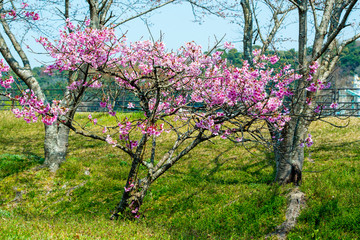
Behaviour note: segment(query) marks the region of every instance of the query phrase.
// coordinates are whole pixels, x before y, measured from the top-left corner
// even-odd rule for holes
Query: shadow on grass
[[[145,216],[143,220],[149,226],[155,229],[158,225],[165,229],[173,239],[227,239],[232,238],[239,239],[249,239],[252,235],[256,238],[263,236],[272,231],[281,222],[286,201],[282,189],[277,185],[270,185],[273,174],[272,167],[267,159],[258,161],[250,164],[237,157],[228,157],[224,154],[233,148],[229,148],[210,161],[202,160],[203,166],[186,164],[170,171],[152,185],[142,210]],[[44,170],[31,176],[33,180],[28,183],[34,186],[32,190],[28,189],[26,196],[33,198],[33,210],[19,209],[16,213],[29,219],[36,218],[45,218],[72,217],[76,216],[106,218],[121,196],[129,167],[127,161],[121,161],[118,154],[109,153],[100,157],[87,153],[87,157],[77,158],[69,158],[55,176],[51,176]],[[51,190],[46,190],[45,186],[38,183],[37,177],[41,178]],[[84,168],[90,167],[91,176],[84,175]],[[92,148],[92,143],[85,147]]]
[[[0,140],[0,146],[2,147],[3,151],[4,152],[8,152],[9,148],[10,150],[13,149],[15,145],[16,146],[16,150],[12,150],[11,152],[15,151],[19,154],[28,155],[38,155],[42,153],[43,155],[43,144],[38,145],[38,139],[32,137],[24,136],[18,136],[20,137],[15,136],[11,136],[9,137],[1,137]]]
[[[31,153],[26,155],[8,154],[4,154],[0,155],[0,180],[8,176],[22,172],[36,165],[40,165],[43,164],[44,160],[43,158]]]
[[[325,144],[321,144],[317,146],[314,146],[313,151],[323,151],[336,152],[340,150],[346,150],[346,151],[350,149],[356,151],[354,152],[359,152],[360,146],[360,140],[354,140],[356,141],[346,142],[335,142],[337,143],[328,142]]]
[[[279,184],[271,184],[274,175],[272,166],[267,159],[250,164],[232,164],[233,157],[222,159],[222,157],[229,149],[221,153],[204,167],[200,168],[190,167],[187,174],[174,171],[172,178],[177,180],[168,179],[166,183],[162,180],[153,187],[151,200],[153,204],[148,209],[145,214],[152,219],[156,218],[166,226],[173,239],[224,239],[235,238],[248,239],[252,237],[259,238],[274,230],[277,225],[281,223],[286,205],[286,200],[284,192]],[[232,172],[246,177],[226,175]]]

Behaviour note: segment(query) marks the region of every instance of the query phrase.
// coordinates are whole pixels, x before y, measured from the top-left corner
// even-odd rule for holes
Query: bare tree
[[[357,0],[330,0],[317,2],[305,0],[289,0],[297,8],[299,20],[298,51],[299,71],[302,76],[297,82],[293,90],[293,95],[289,103],[292,120],[286,124],[284,129],[280,132],[278,137],[283,139],[275,149],[275,154],[277,166],[276,180],[280,183],[288,183],[292,182],[297,183],[301,180],[302,169],[304,161],[304,148],[301,146],[305,139],[310,123],[315,120],[319,119],[319,115],[316,104],[316,98],[321,88],[319,85],[326,82],[330,74],[334,69],[339,57],[345,46],[359,38],[360,34],[355,34],[342,41],[338,40],[345,28],[349,26],[348,22],[350,14],[354,11]],[[309,18],[311,18],[315,32],[315,36],[311,43],[308,39],[309,31]],[[309,78],[311,67],[316,61],[320,65],[319,69],[313,79]],[[308,49],[308,44],[312,44],[312,48]],[[309,89],[310,86],[316,89]]]
[[[357,0],[322,0],[318,1],[304,0],[278,0],[272,1],[268,0],[256,1],[251,0],[231,1],[203,1],[202,5],[213,12],[217,9],[221,9],[221,16],[226,16],[243,27],[243,48],[244,60],[252,62],[253,43],[261,42],[261,52],[265,53],[271,46],[276,52],[275,42],[276,36],[287,23],[286,17],[297,10],[299,31],[298,36],[298,53],[294,58],[298,63],[298,71],[303,77],[293,84],[293,95],[286,104],[289,108],[292,119],[281,132],[270,132],[274,140],[274,150],[276,162],[276,180],[280,183],[294,182],[298,184],[301,179],[301,175],[304,158],[304,150],[302,146],[307,137],[308,127],[312,121],[322,119],[321,112],[316,104],[317,97],[323,86],[318,86],[327,82],[330,75],[333,71],[342,52],[347,45],[360,37],[359,33],[349,31],[344,35],[344,31],[352,25],[348,23],[350,14],[356,10]],[[316,75],[309,80],[309,73],[315,61],[320,65]],[[270,21],[266,22],[260,16],[267,9],[272,15]],[[307,91],[310,86],[315,87],[316,91]],[[309,41],[308,37],[313,33],[314,37]]]

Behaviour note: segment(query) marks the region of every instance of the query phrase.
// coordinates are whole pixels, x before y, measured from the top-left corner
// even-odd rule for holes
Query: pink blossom
[[[312,99],[310,98],[306,98],[306,104],[310,106],[312,103]]]
[[[300,143],[300,147],[305,147],[303,146],[311,147],[313,144],[313,142],[311,134],[308,134],[308,137],[304,140],[305,141]]]
[[[130,109],[135,107],[135,105],[133,103],[129,102],[127,106],[129,109],[130,107]]]
[[[92,88],[98,89],[101,88],[102,84],[100,81],[97,80],[93,82],[90,86]]]
[[[131,190],[134,186],[134,185],[135,184],[131,183],[128,188],[124,187],[125,191],[126,192],[130,192]]]
[[[14,9],[12,9],[9,13],[9,15],[14,17],[15,18],[16,17],[16,13]]]
[[[226,49],[230,49],[228,50],[235,48],[234,44],[227,42],[224,43],[224,48]]]
[[[27,3],[22,2],[21,5],[22,5],[22,9],[24,9],[29,6]]]
[[[279,57],[276,55],[272,56],[269,58],[271,64],[274,64],[278,62],[279,61]]]
[[[308,138],[306,140],[306,145],[307,147],[311,147],[313,145],[313,141],[310,134],[309,134]]]
[[[40,17],[38,13],[35,13],[32,19],[35,21],[40,19]]]
[[[306,90],[312,92],[316,92],[318,88],[316,87],[315,83],[311,83],[309,87],[306,88]]]
[[[339,108],[338,107],[338,103],[333,102],[332,104],[331,102],[330,108],[335,109]]]
[[[313,64],[309,66],[310,70],[310,74],[311,74],[315,73],[320,65],[319,64],[316,60],[314,63],[313,61]]]
[[[315,113],[320,113],[322,109],[322,108],[319,104],[314,110]]]
[[[85,22],[85,26],[89,26],[91,21],[90,17],[89,19],[86,19]]]
[[[133,214],[136,214],[138,211],[139,210],[138,207],[131,211]]]
[[[259,49],[254,49],[256,50],[252,50],[254,51],[252,52],[254,56],[258,56],[261,52],[261,50]]]
[[[116,147],[117,143],[117,141],[112,139],[110,136],[111,135],[107,135],[106,139],[104,140],[109,144],[114,146],[112,147]]]
[[[14,81],[13,76],[9,76],[9,78],[5,80],[1,79],[0,80],[0,85],[6,89],[12,88],[11,87],[11,85]]]

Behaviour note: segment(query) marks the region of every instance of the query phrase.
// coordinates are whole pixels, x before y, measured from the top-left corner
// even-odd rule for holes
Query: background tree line
[[[350,77],[352,78],[354,74],[360,74],[360,41],[355,41],[346,46],[342,53],[340,58],[337,64],[337,73],[346,78]],[[279,50],[275,51],[271,50],[266,51],[266,54],[272,55],[273,54],[277,54],[280,58],[279,63],[278,61],[277,66],[285,64],[290,64],[293,66],[299,65],[296,57],[297,55],[297,51],[295,49],[291,49],[287,50]],[[233,64],[237,66],[241,66],[243,62],[244,56],[243,52],[235,48],[228,51],[224,51],[223,57],[229,60]],[[261,46],[255,44],[254,49],[261,49]],[[350,87],[351,82],[348,81],[344,87]],[[310,56],[311,51],[311,47],[307,51]]]
[[[356,41],[346,46],[342,53],[337,65],[337,71],[341,76],[346,77],[350,77],[352,78],[354,74],[360,74],[360,41]],[[60,72],[55,70],[52,76],[44,72],[46,66],[37,66],[31,70],[41,86],[45,89],[64,89],[67,85],[65,80],[68,74],[66,71]],[[297,52],[294,48],[287,50],[279,50],[275,51],[271,50],[266,51],[266,54],[270,55],[277,54],[280,58],[279,62],[273,67],[278,67],[285,64],[290,64],[295,67],[298,63],[296,58]],[[226,51],[223,49],[218,49],[224,52],[222,56],[225,60],[225,58],[229,60],[229,62],[237,66],[242,66],[244,58],[243,52],[235,48]],[[346,87],[350,87],[351,81],[346,81]],[[261,49],[261,46],[255,44],[254,49]],[[24,85],[23,81],[18,83],[21,85]],[[308,49],[308,54],[310,54],[311,48]],[[16,76],[11,70],[10,74]]]

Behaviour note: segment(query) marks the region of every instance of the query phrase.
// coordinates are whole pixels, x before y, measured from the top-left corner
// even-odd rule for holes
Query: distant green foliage
[[[339,60],[338,65],[341,71],[346,76],[350,75],[359,74],[360,76],[360,41],[356,41],[346,46],[341,55]],[[297,57],[297,53],[294,48],[289,50],[282,50],[274,51],[270,50],[265,53],[269,55],[276,54],[280,57],[280,61],[274,66],[276,67],[282,64],[290,64],[296,68],[298,64]],[[241,66],[243,61],[243,56],[242,52],[236,49],[232,49],[228,51],[220,50],[224,52],[223,57],[229,60],[233,64],[237,66]],[[311,47],[309,47],[307,52],[310,56],[311,52]],[[259,46],[254,46],[254,50],[260,48]]]
[[[297,52],[293,49],[292,49],[285,51],[281,50],[274,52],[276,51],[267,51],[266,54],[269,55],[273,55],[277,54],[280,58],[279,62],[274,65],[275,68],[285,64],[290,64],[293,66],[297,66],[298,62],[297,61]],[[234,48],[228,51],[220,50],[224,52],[222,56],[224,59],[228,59],[228,61],[236,66],[241,67],[243,62],[243,53]],[[258,49],[261,47],[256,45],[255,47],[254,45],[254,49]]]
[[[68,74],[67,70],[62,72],[56,71],[51,75],[47,74],[49,73],[44,73],[45,68],[46,67],[42,66],[40,67],[34,67],[33,70],[34,77],[36,78],[39,83],[41,87],[49,89],[54,88],[58,89],[59,88],[64,88],[67,84]]]
[[[0,219],[1,217],[4,218],[8,218],[12,216],[12,214],[8,211],[0,209]]]
[[[360,74],[360,69],[356,69],[360,67],[360,41],[357,41],[350,44],[344,49],[339,62],[339,67],[340,67],[342,72],[343,72],[347,75]]]

